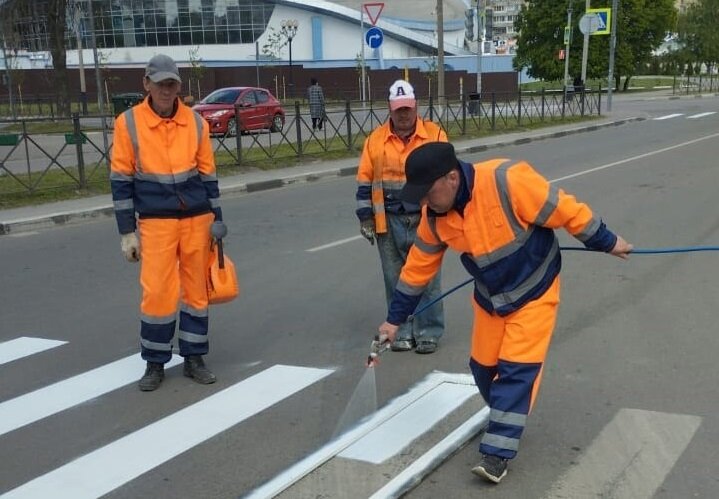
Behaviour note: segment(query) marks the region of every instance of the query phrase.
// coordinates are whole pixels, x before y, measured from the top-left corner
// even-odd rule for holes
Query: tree
[[[719,22],[719,0],[700,0],[695,4],[691,5],[685,14],[680,16],[677,23],[680,43],[684,46],[685,51],[691,62],[698,62],[706,64],[710,72],[719,60],[719,32],[716,27]]]
[[[288,43],[288,39],[280,32],[271,27],[269,27],[266,43],[262,47],[262,53],[272,60],[279,60],[281,51]]]
[[[562,80],[564,73],[564,61],[558,59],[558,52],[564,48],[564,27],[567,21],[567,7],[571,6],[573,11],[569,66],[571,75],[577,75],[581,66],[583,37],[578,26],[579,20],[584,13],[585,0],[528,0],[522,8],[517,20],[516,27],[519,32],[517,54],[513,64],[516,70],[527,68],[529,76],[550,81]],[[673,0],[621,0],[617,20],[617,43],[615,53],[615,87],[619,90],[619,82],[624,76],[626,89],[630,79],[640,67],[651,59],[652,53],[662,42],[666,33],[673,29],[677,17]],[[609,36],[596,35],[590,37],[589,55],[587,67],[587,77],[594,79],[603,78],[608,72],[609,50]],[[592,8],[611,8],[612,0],[593,0]]]
[[[68,81],[68,76],[66,64],[66,37],[65,37],[67,21],[66,16],[68,0],[48,0],[47,25],[49,48],[52,56],[53,64],[54,87],[58,93],[58,100],[57,104],[58,114],[66,116],[70,114],[70,103]]]
[[[200,83],[205,73],[205,67],[202,63],[202,59],[199,56],[199,46],[190,48],[189,52],[190,70],[190,75],[188,87],[188,91],[189,95],[193,95],[194,90],[197,90],[197,100],[201,99]],[[196,86],[193,90],[193,82]]]

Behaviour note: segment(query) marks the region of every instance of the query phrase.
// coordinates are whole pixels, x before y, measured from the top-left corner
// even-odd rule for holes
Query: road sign
[[[564,33],[564,44],[567,45],[570,43],[571,39],[571,30],[569,26],[565,26]]]
[[[593,34],[601,28],[603,23],[601,17],[597,14],[592,13],[590,14],[584,14],[580,19],[579,24],[579,28],[582,34]]]
[[[383,33],[381,29],[377,27],[373,27],[368,29],[365,35],[365,40],[367,44],[370,48],[375,49],[380,47],[383,41]]]
[[[368,16],[369,19],[372,26],[375,26],[384,7],[384,3],[364,3],[363,7]]]
[[[590,35],[610,35],[611,19],[611,8],[599,8],[597,9],[587,9],[585,16],[586,15],[595,15],[598,19],[599,25],[598,29],[594,31],[590,31]],[[581,20],[580,22],[580,30],[581,28]]]
[[[558,59],[560,60],[564,60],[565,58],[565,51],[564,49],[560,49],[558,55]]]

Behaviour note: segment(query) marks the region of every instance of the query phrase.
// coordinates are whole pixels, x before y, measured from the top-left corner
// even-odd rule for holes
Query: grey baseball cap
[[[162,54],[158,54],[151,58],[146,67],[145,76],[155,83],[158,83],[164,80],[171,79],[181,83],[182,81],[176,64],[173,59],[166,55]]]

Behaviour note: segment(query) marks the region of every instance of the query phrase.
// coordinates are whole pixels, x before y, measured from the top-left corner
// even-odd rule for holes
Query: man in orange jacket
[[[399,197],[399,193],[405,182],[405,159],[414,149],[427,142],[448,140],[445,133],[436,123],[419,119],[417,113],[417,103],[412,85],[405,80],[396,80],[390,88],[388,101],[390,113],[389,121],[374,130],[365,141],[357,175],[356,213],[360,221],[360,233],[373,245],[376,238],[384,280],[385,295],[388,306],[402,266],[413,243],[420,217],[419,204],[403,202]],[[409,351],[416,347],[416,353],[425,354],[433,353],[444,330],[443,310],[441,303],[437,303],[420,316],[414,323],[402,325],[392,346],[393,351]],[[422,303],[428,303],[440,295],[440,274],[436,275],[423,295]]]
[[[610,231],[600,219],[595,218],[589,207],[552,185],[526,162],[498,159],[472,164],[459,161],[451,144],[434,141],[415,149],[406,160],[407,183],[401,192],[401,199],[423,205],[415,243],[401,272],[386,321],[379,328],[380,333],[393,340],[399,327],[416,307],[422,292],[440,267],[445,250],[449,247],[461,253],[462,263],[475,280],[473,307],[474,311],[470,366],[480,393],[490,408],[489,423],[480,443],[481,461],[471,471],[497,484],[506,474],[508,460],[516,456],[520,438],[540,385],[542,368],[556,320],[559,299],[561,256],[554,229],[562,227],[587,247],[626,259],[634,247]]]
[[[115,127],[110,179],[116,219],[121,237],[121,249],[127,260],[133,262],[142,259],[140,278],[142,292],[140,338],[142,358],[147,362],[146,370],[138,384],[142,391],[156,390],[164,378],[164,366],[171,358],[177,311],[179,302],[179,350],[184,359],[184,375],[202,384],[215,383],[216,377],[204,364],[203,357],[208,351],[208,299],[206,279],[211,237],[223,237],[226,232],[219,203],[219,191],[208,124],[178,99],[181,80],[175,61],[165,55],[155,55],[147,65],[143,83],[148,96],[143,102],[118,116]]]

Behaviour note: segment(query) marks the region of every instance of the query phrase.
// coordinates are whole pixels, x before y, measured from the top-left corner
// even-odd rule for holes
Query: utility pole
[[[567,13],[567,24],[564,31],[565,53],[564,83],[564,100],[566,103],[567,97],[568,78],[569,72],[569,60],[571,40],[571,29],[572,9],[571,0],[569,0],[568,4]]]
[[[74,12],[75,30],[77,46],[80,81],[80,98],[83,115],[87,115],[88,111],[87,106],[87,100],[86,83],[83,58],[83,47],[80,27],[82,16],[81,7],[79,3],[76,2]]]
[[[588,60],[589,39],[590,35],[589,29],[584,33],[583,44],[582,60],[581,75],[581,79],[584,85],[586,81],[587,64]],[[585,14],[589,11],[590,7],[590,0],[585,0]]]
[[[94,15],[92,7],[92,0],[87,1],[88,9],[89,25],[91,33],[91,40],[93,55],[96,80],[98,109],[101,115],[104,115],[104,102],[102,82],[96,39],[94,20]],[[105,123],[103,117],[103,129]]]
[[[366,92],[365,86],[365,82],[366,78],[365,71],[364,44],[365,46],[364,33],[364,10],[361,5],[360,14],[360,42],[361,40],[360,49],[361,81],[360,85],[361,89],[361,96],[360,94],[361,101],[364,105]]]
[[[611,30],[610,49],[609,60],[608,79],[607,102],[607,111],[611,113],[612,107],[612,91],[614,84],[614,60],[616,45],[616,37],[618,13],[618,0],[613,0],[611,15]]]
[[[478,45],[477,56],[477,74],[476,93],[481,96],[482,84],[481,80],[482,76],[482,60],[485,32],[485,14],[484,7],[482,4],[482,0],[477,0],[477,27],[478,31],[477,36]]]
[[[445,84],[444,80],[445,76],[444,71],[444,46],[443,37],[444,39],[443,30],[443,0],[437,0],[437,22],[438,44],[438,73],[437,71],[438,79],[437,89],[438,95],[438,104],[440,108],[440,116],[444,117]]]

